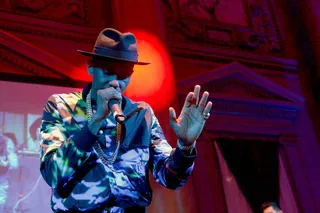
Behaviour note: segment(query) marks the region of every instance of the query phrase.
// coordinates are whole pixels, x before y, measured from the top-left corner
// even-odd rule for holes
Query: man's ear
[[[93,63],[93,58],[88,58],[87,64],[88,68],[88,73],[89,75],[93,75],[93,66],[94,68]]]
[[[89,65],[88,66],[88,71],[89,75],[93,75],[93,67]]]

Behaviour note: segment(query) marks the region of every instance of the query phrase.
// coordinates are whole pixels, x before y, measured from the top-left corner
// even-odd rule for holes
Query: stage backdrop
[[[80,89],[33,84],[19,83],[5,81],[0,81],[0,125],[5,135],[11,139],[15,147],[14,151],[17,157],[17,167],[8,171],[8,191],[3,212],[46,213],[52,212],[50,208],[50,198],[51,190],[41,177],[39,169],[39,150],[37,130],[41,122],[41,117],[44,105],[50,94],[76,91]],[[0,179],[3,178],[4,174],[0,174]]]

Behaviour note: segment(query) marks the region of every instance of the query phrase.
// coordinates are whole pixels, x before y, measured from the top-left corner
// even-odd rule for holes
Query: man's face
[[[108,88],[112,86],[113,87],[122,94],[125,90],[130,82],[130,78],[133,72],[134,63],[113,60],[109,60],[98,58],[94,58],[89,66],[89,73],[93,75],[92,84],[92,88],[96,91],[102,89]]]
[[[276,210],[271,206],[269,207],[262,212],[265,213],[284,213],[280,210],[278,211]]]

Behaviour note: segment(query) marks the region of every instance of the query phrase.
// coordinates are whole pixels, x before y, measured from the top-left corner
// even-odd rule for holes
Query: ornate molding
[[[21,55],[21,56],[9,50],[2,46],[0,49],[0,59],[6,61],[11,64],[15,67],[17,67],[21,69],[28,75],[40,76],[44,77],[53,78],[65,78],[65,77],[53,70],[48,67],[44,67],[39,64],[38,65],[36,61],[29,60],[25,57]]]
[[[22,33],[27,34],[31,34],[35,36],[47,37],[52,38],[64,40],[68,40],[77,42],[86,43],[90,43],[90,44],[94,43],[94,39],[90,38],[81,37],[78,35],[73,35],[72,33],[55,31],[48,29],[37,29],[27,25],[19,25],[21,24],[16,25],[12,24],[8,25],[4,23],[0,23],[0,29],[2,29],[8,31]]]
[[[291,122],[294,122],[300,112],[300,108],[296,106],[286,106],[273,104],[255,103],[245,101],[235,100],[228,100],[213,98],[210,97],[209,100],[213,103],[212,107],[212,111],[216,114],[226,115],[243,116],[249,117],[268,118],[282,120],[287,120]],[[185,96],[181,95],[179,97],[180,103],[183,103]]]
[[[263,99],[271,100],[288,101],[288,100],[284,98],[261,87],[251,84],[245,82],[239,79],[234,78],[230,78],[228,79],[222,79],[216,80],[212,82],[201,85],[202,89],[206,91],[210,91],[210,93],[218,93],[225,94],[225,90],[229,88],[231,88],[234,90],[239,90],[237,91],[243,90],[246,95],[252,98],[256,98]]]
[[[229,57],[218,56],[213,54],[209,55],[200,54],[197,52],[189,52],[173,49],[171,49],[170,54],[175,57],[181,57],[181,58],[197,60],[214,63],[219,64],[225,64],[223,65],[229,64],[236,60],[237,61],[246,66],[250,68],[265,70],[284,73],[289,74],[297,74],[299,69],[295,66],[289,66],[277,64],[273,64],[269,62],[262,62],[258,60],[253,60],[255,59],[250,60],[250,56],[247,57],[249,58],[231,57],[233,58]]]
[[[225,114],[241,116],[246,116],[266,118],[271,118],[287,120],[294,121],[296,118],[300,110],[298,107],[290,106],[285,106],[269,104],[256,103],[252,103],[243,101],[233,100],[224,100],[211,98],[209,99],[213,102],[212,109],[215,113],[221,114]]]
[[[257,140],[267,142],[274,142],[279,143],[280,147],[287,146],[295,146],[297,142],[297,137],[295,133],[289,133],[289,132],[277,134],[278,135],[268,134],[261,134],[249,133],[230,131],[215,131],[208,129],[205,128],[202,134],[204,138],[208,140],[213,141],[219,138],[223,138],[235,140],[239,139],[248,140]]]
[[[215,131],[208,129],[204,128],[203,134],[205,138],[211,140],[209,141],[213,141],[219,138],[226,138],[236,140],[236,139],[249,140],[258,140],[266,142],[279,142],[279,135],[263,134],[246,133],[242,132],[228,131]]]
[[[65,79],[72,79],[76,80],[78,76],[69,76],[69,73],[77,68],[71,64],[60,59],[59,58],[36,47],[3,30],[0,30],[0,43],[2,43],[3,47],[1,51],[5,51],[12,56],[8,58],[23,57],[30,61],[34,64],[38,65],[41,67],[45,68],[45,70],[58,75]]]
[[[87,0],[63,0],[65,1],[57,0],[46,1],[40,0],[33,1],[17,0],[5,0],[0,3],[0,11],[3,11],[15,14],[35,17],[43,19],[48,19],[70,24],[86,25],[88,20],[88,9]]]
[[[192,90],[195,84],[199,84],[205,87],[210,93],[214,93],[214,97],[221,96],[226,99],[230,99],[230,96],[234,98],[240,97],[242,101],[253,101],[260,103],[280,104],[286,106],[299,106],[305,102],[305,98],[302,96],[295,93],[283,86],[278,84],[247,67],[237,62],[234,62],[227,65],[216,68],[211,71],[199,75],[179,82],[178,85],[179,89],[178,94],[186,94],[190,89]]]
[[[93,30],[90,28],[81,29],[81,31],[76,30],[75,27],[73,32],[69,30],[74,28],[65,26],[64,26],[59,29],[59,26],[53,27],[48,24],[47,26],[45,22],[40,25],[26,23],[22,21],[13,21],[7,20],[9,21],[2,19],[1,21],[2,14],[0,14],[0,29],[2,29],[9,32],[14,32],[26,34],[30,34],[34,36],[47,37],[57,39],[73,41],[75,42],[88,43],[92,44],[95,40],[95,36],[87,33],[88,32]]]
[[[167,18],[168,37],[170,41],[177,41],[187,43],[193,43],[199,45],[203,45],[220,48],[242,51],[276,55],[284,55],[284,42],[278,24],[275,13],[274,4],[272,0],[232,0],[220,2],[216,1],[192,1],[170,0],[163,0],[166,6],[168,12],[166,16]],[[223,11],[231,13],[232,11],[227,9],[232,7],[237,14],[233,14],[228,16],[224,16]],[[239,20],[231,19],[232,15],[235,17],[238,15]],[[222,4],[228,4],[225,8]],[[221,18],[218,15],[219,9]],[[237,6],[242,5],[241,8]]]

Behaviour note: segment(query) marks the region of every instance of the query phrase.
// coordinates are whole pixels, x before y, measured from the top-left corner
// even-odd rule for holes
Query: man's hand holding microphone
[[[122,96],[120,92],[113,87],[109,87],[109,88],[102,89],[97,91],[96,109],[96,113],[94,113],[88,125],[89,128],[92,133],[97,134],[100,128],[103,121],[110,113],[111,112],[115,118],[117,122],[118,122],[122,123],[125,119],[123,112],[122,112],[120,104],[122,100]]]

